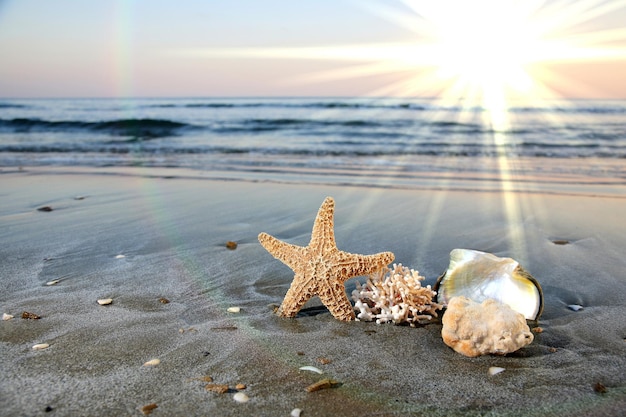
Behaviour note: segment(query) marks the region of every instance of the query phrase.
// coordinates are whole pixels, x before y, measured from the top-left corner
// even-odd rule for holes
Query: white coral
[[[357,283],[357,287],[352,293],[352,298],[355,302],[355,310],[358,311],[357,319],[365,321],[375,321],[379,323],[392,322],[397,324],[406,322],[413,326],[421,320],[430,320],[437,315],[436,311],[443,307],[439,304],[433,302],[433,298],[436,294],[430,286],[422,287],[420,282],[425,279],[415,270],[404,267],[400,264],[394,264],[392,269],[387,267],[370,276],[364,285]]]

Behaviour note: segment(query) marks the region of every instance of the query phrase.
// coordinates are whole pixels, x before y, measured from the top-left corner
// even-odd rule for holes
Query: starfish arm
[[[324,304],[335,318],[342,321],[350,321],[355,319],[354,309],[347,296],[343,283],[338,281],[334,281],[320,290],[318,295],[323,304]]]
[[[334,201],[332,197],[327,197],[322,204],[315,219],[312,231],[311,239],[308,247],[318,250],[322,253],[327,252],[336,248],[334,232]]]
[[[372,274],[378,270],[386,266],[393,261],[395,257],[392,252],[383,252],[372,255],[368,255],[352,254],[347,252],[339,251],[337,258],[338,278],[342,282],[354,277]]]
[[[295,317],[300,310],[309,299],[316,295],[310,287],[310,283],[305,280],[298,274],[296,274],[289,289],[286,294],[277,314],[282,317]]]
[[[262,246],[275,258],[282,262],[293,270],[295,270],[301,261],[304,248],[299,246],[287,243],[276,238],[266,233],[259,233],[258,239]]]

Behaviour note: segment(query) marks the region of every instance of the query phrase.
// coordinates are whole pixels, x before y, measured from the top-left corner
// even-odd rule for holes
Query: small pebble
[[[229,307],[227,310],[227,312],[232,313],[240,313],[241,309],[240,307]]]
[[[237,242],[232,241],[228,241],[227,243],[226,241],[226,248],[230,250],[234,250],[236,249],[238,245]]]
[[[159,302],[163,304],[168,304],[170,302],[167,298],[161,297],[160,299],[159,297]]]
[[[143,366],[155,366],[160,364],[161,363],[160,359],[153,359],[144,363]]]
[[[295,408],[291,411],[290,416],[293,417],[300,417],[302,410],[298,408]]]
[[[580,305],[574,304],[570,305],[568,305],[568,307],[570,310],[577,311],[582,310],[584,307]]]
[[[541,327],[536,327],[531,330],[535,333],[541,333],[543,332],[543,328]]]
[[[54,410],[53,407],[49,406],[46,406],[44,410],[46,412],[50,412]]]
[[[57,284],[61,281],[57,279],[57,280],[48,281],[45,285],[48,286],[52,286]]]
[[[48,206],[45,206],[37,208],[38,211],[45,212],[49,212],[53,211],[52,207]]]
[[[317,360],[320,364],[325,365],[329,364],[333,361],[332,360],[327,358],[321,357],[319,358],[317,358]]]
[[[2,319],[3,321],[7,321],[13,319],[14,317],[15,316],[5,313],[3,313]]]
[[[74,200],[83,200],[87,197],[83,196],[76,196],[75,195]]]
[[[506,370],[504,369],[506,368],[498,367],[490,367],[488,373],[489,371],[489,375],[493,375],[492,376],[500,373]]]
[[[35,350],[43,350],[48,348],[49,346],[50,345],[46,343],[42,343],[40,344],[36,344],[32,346],[32,349]]]
[[[236,402],[241,403],[245,403],[249,401],[249,396],[242,392],[238,392],[233,395],[233,398]]]
[[[248,387],[246,385],[242,383],[238,383],[237,385],[236,383],[235,389],[240,390],[244,390]]]
[[[39,315],[32,313],[24,311],[22,314],[22,318],[25,319],[31,319],[36,320],[41,318]]]
[[[112,304],[113,300],[114,299],[108,298],[106,299],[98,299],[97,302],[100,305],[108,305]]]
[[[125,255],[121,254],[118,255],[114,258],[117,259],[121,259],[126,257]]]

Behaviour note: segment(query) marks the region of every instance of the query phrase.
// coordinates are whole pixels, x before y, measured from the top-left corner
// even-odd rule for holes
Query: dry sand
[[[14,319],[0,322],[0,416],[142,415],[140,407],[154,403],[153,416],[288,416],[293,408],[302,408],[302,416],[499,415],[618,416],[626,407],[626,186],[614,185],[612,193],[601,195],[592,186],[581,184],[563,194],[433,189],[416,190],[222,181],[186,176],[174,171],[39,168],[0,174],[0,312],[15,315]],[[515,258],[543,284],[546,306],[538,325],[544,329],[527,348],[507,356],[462,357],[443,344],[438,323],[416,328],[334,320],[315,298],[296,319],[280,319],[272,313],[291,283],[292,272],[263,249],[255,238],[261,230],[295,244],[306,245],[317,209],[328,194],[336,199],[335,231],[338,248],[355,253],[395,252],[396,261],[419,270],[431,285],[447,266],[451,248],[473,248]],[[304,388],[325,377],[342,383],[334,388],[310,393]],[[204,375],[232,389],[223,395],[205,390]],[[244,383],[250,402],[238,403],[233,400],[235,384]],[[323,369],[324,376],[297,369],[307,364]],[[42,316],[39,320],[21,319],[24,310]],[[487,373],[491,365],[507,370],[492,377]],[[46,350],[32,351],[37,342],[51,345]],[[97,305],[101,298],[113,298],[111,306]],[[143,366],[146,360],[161,359],[157,366]],[[238,242],[235,250],[226,249],[226,241]],[[579,312],[568,309],[570,303],[584,306]],[[231,306],[241,306],[241,313],[228,313]],[[354,288],[357,278],[348,282],[348,291]],[[47,205],[52,211],[37,211]]]

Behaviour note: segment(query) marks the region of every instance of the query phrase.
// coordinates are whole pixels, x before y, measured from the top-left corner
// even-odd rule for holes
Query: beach
[[[585,182],[544,177],[526,182],[482,182],[475,178],[470,187],[430,173],[406,186],[347,184],[327,174],[324,181],[287,181],[285,176],[240,177],[172,168],[23,166],[3,168],[0,174],[0,233],[2,240],[0,272],[0,312],[15,316],[0,323],[0,416],[144,415],[151,407],[153,416],[287,416],[298,407],[304,416],[468,416],[481,415],[540,416],[618,416],[626,409],[626,239],[625,227],[626,189],[623,179]],[[273,314],[291,284],[294,272],[266,252],[256,238],[263,231],[295,245],[307,245],[318,208],[327,195],[335,199],[335,235],[338,249],[363,254],[392,251],[396,262],[420,271],[430,286],[446,268],[453,248],[476,249],[515,259],[541,283],[546,303],[531,345],[506,356],[463,357],[442,343],[440,321],[416,327],[335,320],[316,297],[294,318],[281,318]],[[306,387],[328,377],[338,382],[334,387],[307,393]],[[235,402],[235,385],[244,383],[249,402]],[[209,376],[214,384],[228,384],[228,392],[222,394],[205,389]],[[366,277],[347,281],[348,294]],[[304,366],[317,366],[323,374],[298,369]],[[493,366],[506,369],[495,376],[487,372]],[[22,319],[23,312],[37,314],[39,319]],[[46,349],[32,350],[33,344],[49,344]],[[99,306],[98,300],[111,298],[113,303]],[[227,249],[227,242],[236,242],[236,249]],[[158,365],[143,365],[156,358]]]

